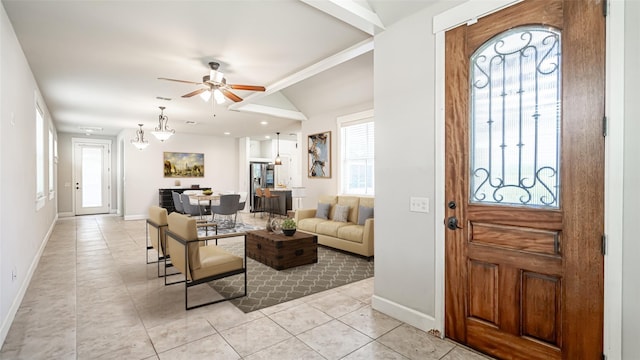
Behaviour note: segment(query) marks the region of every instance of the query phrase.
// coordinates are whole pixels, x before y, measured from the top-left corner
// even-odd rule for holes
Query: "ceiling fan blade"
[[[259,91],[264,91],[266,90],[264,86],[243,85],[234,84],[229,84],[231,85],[226,85],[233,89],[240,90]]]
[[[157,79],[162,80],[166,80],[171,81],[184,83],[193,84],[199,85],[203,83],[199,82],[196,82],[184,80],[173,79],[160,77]]]
[[[239,102],[244,100],[235,94],[225,89],[220,89],[220,90],[226,97],[235,102]]]
[[[181,96],[184,98],[188,98],[193,96],[198,95],[206,91],[208,91],[208,89],[204,88],[200,88],[202,89],[199,89],[184,95]]]

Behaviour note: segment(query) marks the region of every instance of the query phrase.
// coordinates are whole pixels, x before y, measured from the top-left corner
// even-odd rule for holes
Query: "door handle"
[[[458,223],[458,219],[454,216],[450,216],[452,217],[447,218],[445,223],[448,229],[453,230],[462,229],[462,227],[460,227]]]

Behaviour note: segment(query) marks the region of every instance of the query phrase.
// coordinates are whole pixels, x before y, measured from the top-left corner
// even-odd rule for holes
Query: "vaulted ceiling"
[[[148,132],[158,124],[159,106],[164,106],[171,127],[178,132],[240,137],[259,137],[279,131],[285,132],[298,130],[301,122],[315,115],[351,106],[373,102],[373,35],[402,18],[431,4],[433,0],[393,1],[389,0],[351,1],[274,0],[269,1],[61,1],[1,0],[4,6],[59,132],[83,133],[87,127],[102,128],[99,134],[114,135],[125,129],[134,130],[140,122]],[[210,61],[218,61],[228,83],[266,86],[265,93],[233,90],[244,101],[235,103],[229,100],[218,106],[212,99],[205,103],[199,96],[185,98],[180,96],[198,89],[201,85],[158,80],[162,77],[199,82],[208,74]]]

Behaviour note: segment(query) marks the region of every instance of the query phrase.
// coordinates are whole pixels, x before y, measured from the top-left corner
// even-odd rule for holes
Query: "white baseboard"
[[[388,315],[394,318],[417,328],[426,332],[437,329],[437,325],[434,317],[424,314],[387,299],[373,294],[372,301],[372,307],[376,310]]]
[[[124,220],[143,220],[147,219],[147,215],[145,214],[141,214],[143,215],[128,215],[124,216]]]
[[[59,218],[64,217],[72,217],[76,215],[72,212],[59,212],[58,215]]]
[[[3,344],[13,322],[31,281],[46,246],[58,219],[57,215],[52,222],[31,264],[15,298],[14,299],[5,319],[3,321],[0,330],[0,345]]]

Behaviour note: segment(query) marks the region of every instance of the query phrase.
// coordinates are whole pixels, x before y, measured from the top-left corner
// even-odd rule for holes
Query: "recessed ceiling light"
[[[224,132],[224,135],[229,135],[232,133],[228,132]]]
[[[265,135],[266,140],[267,139],[268,139],[272,138],[268,135]]]
[[[262,125],[266,125],[269,123],[266,121],[261,121],[260,124]]]
[[[195,125],[198,123],[195,121],[188,120],[184,122],[187,124],[190,125]]]

